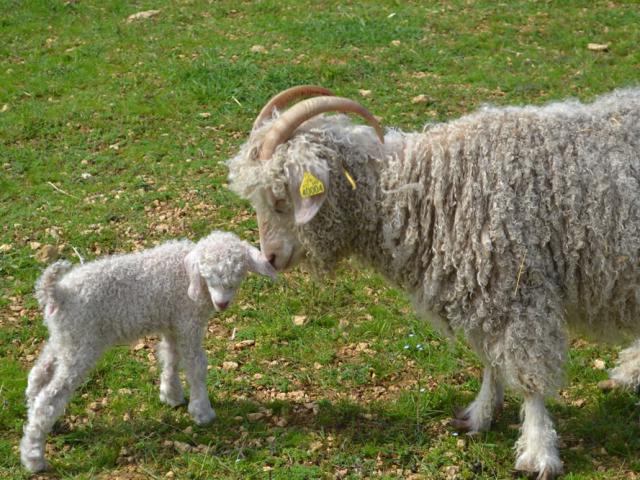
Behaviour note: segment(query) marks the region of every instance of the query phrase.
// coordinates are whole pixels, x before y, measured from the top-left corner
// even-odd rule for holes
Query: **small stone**
[[[36,260],[42,263],[50,263],[56,260],[59,256],[59,252],[56,246],[50,245],[45,245],[39,249],[35,256]]]
[[[393,40],[391,43],[391,45],[397,47],[401,45],[401,41],[399,40]]]
[[[186,453],[190,452],[193,448],[192,446],[184,442],[176,441],[174,441],[173,444],[174,448],[181,453]]]
[[[262,45],[256,44],[258,45],[253,45],[250,50],[251,50],[252,53],[267,53],[267,49]]]
[[[315,441],[310,444],[309,451],[312,453],[316,451],[321,449],[323,447],[323,443],[320,441]]]
[[[361,89],[360,88],[359,93],[362,97],[370,97],[372,93],[372,91],[370,90]]]
[[[8,244],[4,244],[0,245],[0,252],[5,253],[9,251],[13,248],[12,245]]]
[[[246,415],[247,419],[251,422],[255,422],[261,419],[265,416],[265,414],[261,412],[257,412],[253,413],[250,413]]]
[[[307,321],[307,316],[305,315],[297,315],[293,317],[293,324],[296,326],[303,326]]]
[[[583,407],[586,403],[586,400],[581,398],[573,401],[571,403],[572,406],[579,408]]]
[[[445,467],[444,472],[447,479],[451,479],[452,480],[458,478],[458,474],[460,469],[460,467],[453,465]]]
[[[241,350],[255,345],[255,340],[251,339],[247,339],[249,340],[244,340],[237,343],[233,346],[234,351],[235,350]]]
[[[233,361],[224,361],[222,365],[223,370],[230,371],[238,369],[239,365],[237,362]]]
[[[141,20],[143,20],[151,18],[159,14],[161,10],[147,10],[149,11],[144,11],[138,12],[127,17],[127,22],[130,23],[134,21]]]
[[[587,46],[588,50],[593,51],[601,52],[608,51],[609,47],[609,44],[589,43]]]
[[[423,93],[412,98],[411,103],[414,104],[418,104],[427,103],[428,99],[429,98],[425,95]]]
[[[286,427],[288,423],[288,422],[285,418],[281,417],[273,417],[273,424],[279,427]]]
[[[593,368],[599,370],[603,370],[607,367],[606,366],[605,362],[601,359],[595,359],[593,363]]]

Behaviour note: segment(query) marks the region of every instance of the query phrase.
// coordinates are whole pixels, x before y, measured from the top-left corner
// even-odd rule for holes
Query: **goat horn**
[[[260,152],[259,158],[264,161],[268,160],[278,146],[288,140],[302,123],[322,113],[333,111],[348,113],[356,113],[365,119],[375,130],[380,141],[384,144],[384,132],[378,121],[368,110],[353,100],[341,97],[321,97],[308,99],[298,103],[282,114],[272,125],[264,139]]]
[[[333,92],[325,88],[311,85],[303,85],[301,86],[295,86],[281,92],[271,98],[263,108],[254,122],[252,129],[254,130],[261,125],[263,121],[271,116],[274,109],[280,109],[300,97],[321,96],[334,96]]]

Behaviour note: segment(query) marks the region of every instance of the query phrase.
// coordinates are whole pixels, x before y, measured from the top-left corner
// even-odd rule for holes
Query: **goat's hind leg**
[[[502,384],[495,369],[485,365],[482,384],[479,392],[475,399],[468,407],[458,410],[454,413],[454,417],[452,424],[456,429],[473,433],[489,430],[495,414],[498,411],[502,409],[504,395]]]
[[[179,367],[180,359],[175,336],[166,334],[158,345],[157,350],[162,366],[162,371],[160,379],[160,400],[171,407],[175,407],[185,402],[183,390],[179,376]]]

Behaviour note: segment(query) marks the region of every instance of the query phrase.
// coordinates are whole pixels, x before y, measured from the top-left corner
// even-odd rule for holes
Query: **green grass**
[[[426,122],[448,120],[488,102],[497,104],[540,103],[569,96],[587,99],[616,87],[637,84],[640,67],[640,9],[636,1],[537,1],[348,2],[126,1],[0,0],[0,219],[0,364],[0,478],[27,479],[16,452],[25,413],[23,397],[27,372],[47,334],[31,290],[44,264],[35,257],[43,245],[55,245],[64,257],[76,260],[74,249],[86,258],[141,248],[174,236],[197,238],[217,227],[256,242],[258,231],[250,208],[226,189],[223,161],[237,150],[261,106],[273,94],[294,84],[315,83],[362,101],[388,125],[417,130]],[[333,279],[313,282],[303,270],[282,276],[275,284],[253,276],[246,281],[232,310],[211,321],[206,345],[210,355],[209,390],[220,419],[207,429],[194,426],[184,408],[169,409],[157,400],[158,368],[151,350],[120,347],[110,352],[76,395],[49,439],[52,470],[45,478],[165,478],[170,470],[176,478],[412,478],[512,478],[513,444],[517,436],[518,398],[510,396],[493,432],[473,437],[457,437],[446,422],[454,407],[470,401],[479,386],[480,364],[463,343],[450,344],[414,317],[403,294],[387,287],[380,277],[348,261]],[[612,365],[618,350],[582,342],[572,350],[566,389],[549,404],[561,435],[567,479],[631,479],[640,476],[640,430],[637,397],[624,393],[601,394],[594,385],[607,375],[591,366],[597,357]],[[157,8],[162,13],[145,21],[126,23],[130,13]],[[231,347],[242,339],[255,339],[256,346],[237,351]],[[587,50],[590,42],[610,44],[606,53]],[[239,362],[235,372],[219,369],[223,361]],[[308,317],[303,327],[292,324],[296,314]],[[252,422],[246,415],[262,411],[268,414]],[[177,450],[174,441],[189,444],[185,452]],[[421,104],[410,101],[419,94],[427,97]]]

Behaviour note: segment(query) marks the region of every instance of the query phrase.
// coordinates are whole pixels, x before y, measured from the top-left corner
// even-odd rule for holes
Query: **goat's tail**
[[[71,269],[71,262],[64,261],[58,261],[47,268],[36,283],[35,296],[38,301],[41,308],[46,312],[53,312],[57,307],[61,301],[59,291],[56,287],[61,276]]]

